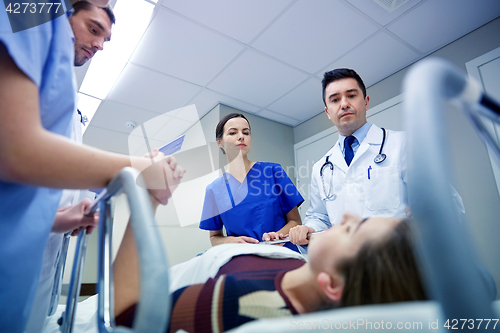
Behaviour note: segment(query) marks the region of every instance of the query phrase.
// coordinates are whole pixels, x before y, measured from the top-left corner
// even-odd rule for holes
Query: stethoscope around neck
[[[326,190],[323,174],[325,167],[329,167],[332,172],[332,177],[333,175],[334,166],[333,164],[329,159],[330,156],[326,156],[325,162],[320,169],[320,176],[322,183],[323,189],[325,194],[325,198],[322,200],[335,200],[337,196],[335,193],[330,193],[332,189],[330,185],[330,190],[327,194]],[[381,128],[383,132],[383,137],[380,149],[378,154],[374,157],[374,162],[378,164],[383,162],[386,158],[386,154],[382,153],[384,147],[386,136],[386,132],[385,128]]]

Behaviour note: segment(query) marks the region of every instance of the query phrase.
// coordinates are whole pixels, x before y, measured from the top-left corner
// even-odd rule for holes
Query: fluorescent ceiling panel
[[[81,86],[80,92],[101,99],[105,99],[128,61],[149,23],[154,7],[154,5],[143,0],[118,0],[114,9],[117,20],[116,24],[112,28],[112,33],[111,42],[105,43],[104,52],[97,52],[93,59]]]

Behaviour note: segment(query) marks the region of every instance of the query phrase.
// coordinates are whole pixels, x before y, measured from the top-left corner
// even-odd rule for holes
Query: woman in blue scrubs
[[[257,243],[263,240],[282,239],[292,227],[302,224],[298,207],[304,200],[288,176],[279,164],[266,162],[252,162],[247,158],[251,147],[251,131],[249,122],[243,114],[233,113],[222,118],[216,128],[216,135],[217,143],[227,157],[228,161],[228,170],[223,175],[207,186],[200,228],[210,231],[210,239],[213,246],[224,243]],[[284,246],[297,250],[295,245],[288,243]],[[222,228],[225,227],[227,236],[223,235]]]

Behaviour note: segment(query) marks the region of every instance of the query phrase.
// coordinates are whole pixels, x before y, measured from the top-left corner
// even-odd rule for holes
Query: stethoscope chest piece
[[[383,137],[381,145],[379,152],[374,159],[374,162],[378,164],[382,162],[387,158],[386,154],[382,153],[385,142],[386,136],[386,130],[383,128],[381,128],[383,132]]]
[[[386,158],[386,154],[380,154],[380,153],[374,158],[374,162],[376,163],[380,163],[383,162]]]

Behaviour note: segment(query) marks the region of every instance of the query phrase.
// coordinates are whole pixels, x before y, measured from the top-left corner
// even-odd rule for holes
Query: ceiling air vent
[[[372,0],[386,10],[387,12],[391,13],[409,1],[410,0]]]

